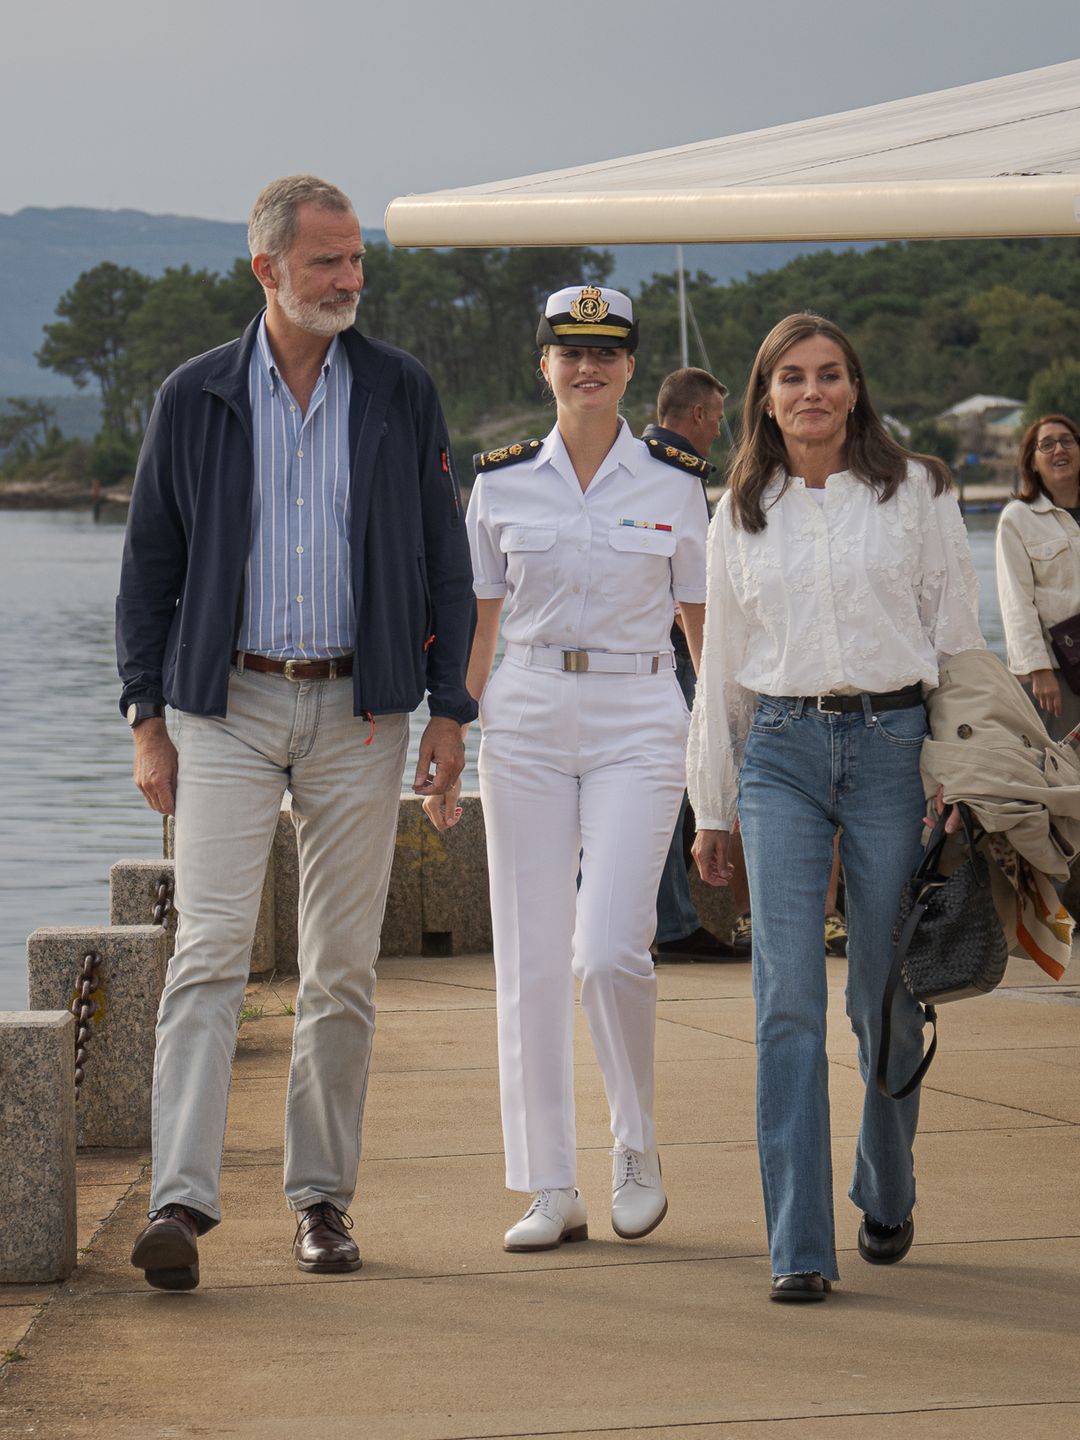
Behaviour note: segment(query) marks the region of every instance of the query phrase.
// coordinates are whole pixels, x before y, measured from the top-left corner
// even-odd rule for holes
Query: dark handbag
[[[937,1049],[936,1004],[989,993],[1004,977],[1009,947],[992,898],[987,860],[976,848],[972,815],[968,807],[960,803],[961,830],[968,856],[950,875],[941,875],[939,867],[946,842],[945,825],[948,809],[943,811],[927,843],[925,854],[914,875],[904,885],[893,935],[894,954],[882,1001],[881,1036],[876,1072],[877,1089],[885,1096],[899,1101],[913,1092],[925,1076]],[[901,980],[923,1010],[933,1029],[932,1041],[918,1068],[906,1083],[894,1093],[887,1081],[894,997]]]
[[[1058,661],[1062,675],[1073,692],[1080,695],[1080,613],[1049,627],[1048,631],[1053,651]]]

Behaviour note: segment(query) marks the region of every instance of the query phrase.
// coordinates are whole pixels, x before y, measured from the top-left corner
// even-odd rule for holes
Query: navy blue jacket
[[[124,550],[116,617],[118,667],[123,685],[121,709],[138,700],[169,704],[185,712],[222,716],[226,713],[228,680],[244,605],[244,571],[250,542],[254,471],[248,376],[258,317],[240,338],[184,364],[163,383],[154,406],[137,467]],[[428,690],[431,714],[466,722],[477,714],[463,682],[475,616],[471,567],[460,498],[444,419],[433,383],[421,364],[406,353],[348,330],[340,336],[352,371],[349,431],[351,458],[351,576],[355,610],[354,707],[356,715],[413,711]]]

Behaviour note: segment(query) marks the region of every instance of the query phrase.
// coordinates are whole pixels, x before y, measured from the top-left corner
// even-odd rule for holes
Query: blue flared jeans
[[[845,881],[848,952],[847,1013],[858,1042],[858,1064],[866,1087],[850,1197],[856,1206],[884,1225],[900,1224],[916,1203],[912,1148],[918,1117],[919,1091],[900,1103],[881,1096],[873,1080],[880,1037],[880,1004],[891,957],[891,934],[902,886],[918,864],[924,800],[918,760],[928,724],[922,705],[874,714],[865,696],[862,713],[828,714],[804,699],[760,698],[746,746],[740,780],[739,811],[753,915],[753,979],[756,1008],[758,1142],[772,1269],[775,1275],[811,1272],[836,1280],[826,1027],[827,983],[823,936],[824,903],[837,828]],[[922,1011],[901,987],[894,1012],[891,1076],[907,1076],[922,1058]]]

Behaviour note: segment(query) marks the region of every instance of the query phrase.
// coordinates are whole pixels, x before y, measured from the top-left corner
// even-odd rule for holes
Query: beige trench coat
[[[1070,863],[1080,851],[1080,761],[1074,748],[1051,741],[1031,700],[1004,664],[988,650],[969,650],[941,662],[939,686],[926,695],[930,732],[921,752],[921,769],[928,796],[942,784],[946,803],[966,802],[986,832],[1003,835],[1034,870],[1060,881],[1068,877]]]

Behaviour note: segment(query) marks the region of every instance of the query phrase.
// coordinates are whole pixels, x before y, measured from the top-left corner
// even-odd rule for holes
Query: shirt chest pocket
[[[539,584],[551,589],[557,577],[556,562],[557,526],[508,525],[503,527],[499,536],[499,546],[506,559],[507,583],[516,590],[525,580],[530,584]]]
[[[608,542],[604,556],[604,570],[601,582],[601,594],[610,599],[640,597],[643,592],[669,591],[671,586],[671,558],[675,552],[677,540],[673,531],[613,525],[608,532]]]
[[[1076,589],[1080,582],[1080,536],[1075,544],[1068,536],[1063,534],[1051,540],[1028,546],[1036,584],[1059,589]]]

